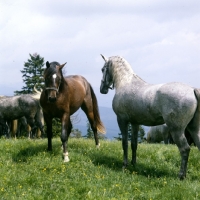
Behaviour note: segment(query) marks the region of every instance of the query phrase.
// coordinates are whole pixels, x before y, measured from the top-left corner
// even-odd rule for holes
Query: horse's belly
[[[153,126],[162,124],[165,122],[164,121],[163,117],[158,108],[159,107],[152,107],[150,101],[146,102],[147,101],[142,99],[142,98],[138,100],[137,98],[131,98],[131,96],[128,97],[130,98],[121,98],[115,97],[113,100],[113,109],[117,116],[122,119],[129,121],[132,123],[149,126]]]
[[[152,117],[144,118],[146,117],[139,119],[138,118],[131,120],[134,122],[141,125],[149,126],[153,126],[160,125],[165,123],[163,117],[161,116],[162,117],[158,117],[154,118],[156,117]]]

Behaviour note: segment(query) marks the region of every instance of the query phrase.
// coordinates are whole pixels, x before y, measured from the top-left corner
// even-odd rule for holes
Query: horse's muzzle
[[[53,102],[52,103],[56,101],[57,99],[58,98],[54,97],[49,96],[48,98],[49,102]]]
[[[107,94],[108,92],[108,87],[106,87],[102,85],[101,84],[100,91],[102,94]]]

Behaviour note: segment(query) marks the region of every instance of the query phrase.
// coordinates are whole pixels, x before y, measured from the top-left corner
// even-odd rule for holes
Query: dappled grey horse
[[[44,134],[43,127],[43,125],[41,121],[41,116],[43,116],[41,106],[40,108],[39,100],[36,98],[34,98],[34,95],[28,94],[24,95],[15,96],[0,98],[0,121],[5,122],[21,118],[21,117],[25,117],[27,121],[27,122],[31,127],[32,131],[36,131],[35,130],[38,126],[43,134]],[[6,126],[6,124],[3,125]]]
[[[150,143],[161,143],[159,142],[164,141],[165,144],[169,144],[170,143],[169,139],[170,141],[170,133],[168,128],[166,124],[162,124],[164,125],[160,125],[151,127],[147,133],[147,142]]]
[[[127,126],[130,121],[132,128],[132,137],[131,141],[132,153],[132,159],[131,163],[135,165],[136,161],[137,139],[139,125],[153,126],[166,123],[169,129],[175,143],[179,149],[181,157],[181,165],[179,175],[179,179],[184,179],[186,176],[187,165],[190,149],[184,133],[186,129],[191,135],[198,148],[200,149],[200,136],[199,132],[200,124],[200,91],[184,84],[176,82],[172,83],[153,85],[147,83],[134,73],[129,63],[124,58],[117,56],[107,58],[102,56],[105,61],[105,63],[102,69],[103,76],[100,88],[100,92],[104,94],[108,93],[109,88],[115,88],[115,94],[112,105],[117,117],[118,124],[122,134],[122,144],[124,153],[123,166],[126,167],[128,163],[128,141]]]
[[[165,144],[174,144],[174,142],[171,135],[170,131],[166,124],[161,124],[163,125],[159,125],[151,127],[147,133],[147,137],[146,139],[148,143],[159,143],[163,141],[164,141]],[[185,132],[185,136],[189,145],[193,144],[194,142],[190,134],[186,129]]]

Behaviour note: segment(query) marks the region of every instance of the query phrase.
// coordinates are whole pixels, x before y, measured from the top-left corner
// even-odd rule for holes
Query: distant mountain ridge
[[[118,132],[119,134],[120,132],[117,122],[117,119],[115,114],[112,108],[103,107],[99,107],[100,116],[101,120],[103,123],[106,129],[106,134],[105,136],[109,139],[113,139],[113,138],[118,136]],[[73,128],[75,129],[79,129],[81,131],[82,135],[83,136],[87,134],[87,122],[88,120],[84,112],[80,109],[73,115],[75,119],[73,124]],[[77,120],[77,124],[76,122]]]
[[[100,117],[106,129],[106,133],[105,135],[107,139],[114,139],[114,137],[118,137],[118,134],[121,133],[118,126],[116,114],[114,112],[112,108],[104,107],[99,106]],[[79,129],[81,131],[82,135],[83,136],[87,134],[87,122],[88,120],[84,112],[80,109],[73,115],[74,119],[74,124],[72,119],[73,128],[75,129]],[[144,127],[145,131],[145,133],[148,129],[148,127]]]

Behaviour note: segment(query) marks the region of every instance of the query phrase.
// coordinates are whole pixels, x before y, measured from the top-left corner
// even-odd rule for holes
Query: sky
[[[64,69],[66,74],[78,74],[83,76],[90,82],[93,87],[98,100],[99,106],[112,107],[112,101],[114,94],[114,90],[105,95],[100,93],[100,86],[102,75],[101,69],[104,65],[104,61],[99,54],[102,54],[107,57],[120,55],[125,58],[130,64],[137,75],[147,82],[153,84],[172,82],[181,82],[191,86],[200,88],[200,0],[108,0],[110,1],[103,0],[99,1],[95,0],[75,0],[71,1],[55,0],[42,0],[38,1],[32,0],[0,0],[0,95],[14,95],[13,91],[17,90],[21,90],[24,85],[21,71],[25,63],[29,58],[29,54],[37,53],[47,61],[51,62],[56,61],[62,64],[67,62]]]

